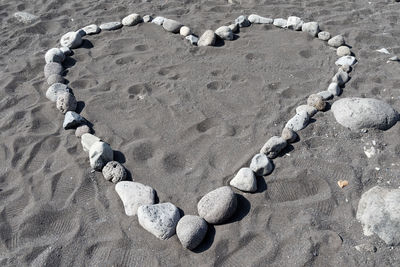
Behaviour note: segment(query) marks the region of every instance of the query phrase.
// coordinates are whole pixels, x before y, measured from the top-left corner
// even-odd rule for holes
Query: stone
[[[139,207],[137,212],[139,224],[146,230],[151,233],[158,238],[162,240],[166,240],[172,236],[176,233],[176,226],[180,218],[180,214],[178,208],[173,204],[168,202],[168,203],[155,204],[151,205],[143,205]]]
[[[46,63],[55,62],[61,63],[63,62],[65,58],[65,54],[58,48],[51,48],[51,49],[47,51],[45,55],[45,59]]]
[[[235,19],[235,24],[236,24],[240,27],[249,27],[251,24],[249,20],[248,20],[246,16],[242,15],[240,16],[239,17]]]
[[[81,125],[76,128],[75,135],[76,137],[81,138],[83,134],[89,133],[90,135],[91,131],[91,130],[89,126],[87,125]]]
[[[242,191],[247,192],[255,192],[257,189],[257,182],[256,177],[253,171],[249,168],[241,168],[235,176],[230,182],[230,185]]]
[[[282,131],[281,136],[287,143],[292,143],[296,141],[298,137],[296,132],[295,132],[291,129],[285,127]]]
[[[186,26],[182,26],[180,29],[180,35],[184,36],[185,37],[191,34],[192,33],[190,28]]]
[[[400,245],[400,210],[399,206],[400,200],[400,189],[393,189],[376,186],[362,194],[361,198],[359,202],[356,217],[361,223],[363,226],[363,231],[364,235],[369,236],[376,234],[388,245],[393,246]]]
[[[323,98],[319,95],[315,94],[311,94],[308,98],[307,101],[307,105],[314,107],[318,110],[320,111],[324,110],[324,109],[326,105],[325,101],[323,101]]]
[[[194,215],[184,215],[179,221],[176,227],[176,233],[179,240],[184,248],[191,250],[195,249],[203,240],[206,235],[208,229],[208,225],[206,221],[202,218],[198,216]]]
[[[265,176],[269,174],[273,171],[273,165],[270,159],[264,154],[256,154],[252,159],[250,165],[250,169],[258,176]]]
[[[341,46],[337,48],[337,55],[340,57],[345,56],[349,56],[351,55],[351,51],[349,47],[345,46]]]
[[[346,82],[348,82],[350,77],[349,76],[347,72],[339,71],[333,76],[332,81],[333,83],[337,83],[339,86],[343,86]]]
[[[198,212],[199,216],[206,220],[209,224],[220,224],[225,222],[235,213],[237,206],[237,197],[236,195],[229,186],[224,186],[216,189],[208,193],[200,199],[197,205]]]
[[[71,92],[67,85],[60,83],[54,83],[47,89],[46,94],[46,98],[53,102],[56,102],[59,94],[67,92],[68,93],[70,93]]]
[[[106,143],[102,141],[97,141],[99,142],[96,142],[90,147],[89,152],[89,159],[91,168],[97,171],[101,171],[104,166],[109,162],[113,160],[113,151],[109,144]]]
[[[324,101],[332,98],[333,96],[334,95],[330,92],[326,90],[327,91],[323,91],[316,93],[320,96],[321,96]]]
[[[267,157],[272,159],[277,157],[282,150],[287,146],[287,144],[286,140],[279,136],[273,136],[267,141],[261,149],[260,152],[260,154],[265,154]]]
[[[198,46],[212,46],[214,45],[216,40],[216,36],[214,32],[211,30],[206,30],[203,34],[199,39],[198,42]]]
[[[140,183],[129,181],[121,181],[116,183],[115,189],[120,198],[123,203],[125,212],[127,216],[132,216],[136,215],[139,207],[143,205],[151,205],[155,203],[155,198],[156,194],[154,189],[149,186],[144,185]]]
[[[100,138],[89,133],[83,133],[81,137],[81,142],[83,149],[85,152],[89,152],[92,145],[97,142],[98,142],[102,140]]]
[[[72,50],[70,48],[63,46],[59,48],[61,49],[60,50],[64,53],[65,56],[69,56],[72,55]]]
[[[131,14],[123,18],[121,22],[123,26],[134,26],[142,22],[142,18],[141,17],[139,14],[133,13],[135,14]]]
[[[99,26],[95,24],[91,24],[91,25],[86,26],[81,29],[88,35],[92,35],[97,34],[101,32],[101,30]]]
[[[362,244],[355,246],[355,249],[361,252],[376,252],[377,250],[377,249],[374,245],[366,243]]]
[[[390,53],[386,48],[382,48],[375,51],[377,51],[377,52],[385,54],[390,54]]]
[[[185,37],[186,40],[190,40],[188,41],[193,45],[197,45],[199,38],[193,35],[189,35]]]
[[[248,18],[249,22],[253,24],[272,24],[274,20],[272,18],[268,18],[260,16],[255,14],[251,14]]]
[[[69,111],[65,113],[65,115],[63,124],[63,128],[66,130],[68,129],[72,129],[76,128],[81,125],[86,123],[87,122],[86,119],[77,113],[73,111]]]
[[[179,33],[180,29],[183,25],[179,22],[171,19],[164,19],[163,23],[163,27],[166,31],[174,33]]]
[[[35,15],[25,12],[16,12],[12,15],[20,22],[26,24],[30,24],[40,19],[39,18],[39,17]]]
[[[328,40],[328,45],[333,47],[337,48],[344,45],[345,43],[344,37],[342,35],[339,35],[335,36]]]
[[[305,111],[309,117],[313,117],[318,111],[315,107],[308,105],[301,105],[296,108],[296,113],[301,113],[299,112]]]
[[[306,22],[308,23],[303,23],[302,27],[302,31],[307,33],[314,37],[320,32],[319,25],[317,22]]]
[[[116,30],[121,28],[123,27],[122,23],[118,21],[113,21],[115,22],[110,22],[104,23],[99,26],[101,30],[108,31]]]
[[[333,103],[331,109],[335,118],[339,124],[352,130],[358,130],[372,128],[383,130],[386,130],[390,128],[396,123],[399,118],[397,111],[393,109],[390,105],[381,100],[369,98],[343,98]]]
[[[356,58],[353,56],[344,56],[340,58],[334,63],[338,66],[342,66],[345,65],[352,66],[357,62]]]
[[[64,114],[69,111],[75,111],[77,107],[77,102],[75,96],[68,92],[60,92],[57,96],[56,106],[59,111]]]
[[[301,18],[294,16],[289,16],[287,20],[287,28],[290,29],[297,31],[301,30],[304,22]]]
[[[301,130],[305,128],[308,125],[309,119],[310,118],[307,112],[305,111],[299,111],[301,112],[297,112],[295,116],[294,116],[286,123],[285,127],[291,129],[296,132]]]
[[[329,91],[332,95],[336,96],[339,96],[340,95],[342,91],[338,84],[339,83],[332,82],[328,87],[327,91]]]
[[[111,181],[112,183],[116,183],[125,179],[127,174],[125,169],[123,166],[123,165],[116,161],[110,161],[103,167],[102,172],[103,176],[107,181]]]
[[[158,16],[151,21],[151,22],[157,25],[161,26],[163,23],[165,19],[166,18]]]
[[[339,67],[339,71],[343,71],[348,73],[351,72],[352,68],[352,67],[346,64],[343,65]]]
[[[324,41],[328,41],[331,37],[330,33],[326,31],[322,31],[318,33],[318,37],[319,39]]]
[[[54,74],[50,75],[47,79],[47,81],[48,85],[52,85],[56,83],[61,83],[65,84],[66,82],[66,81],[63,76],[62,76],[58,74]]]
[[[278,27],[285,28],[287,27],[287,20],[282,18],[276,18],[275,20],[274,18],[273,25]]]
[[[85,31],[82,29],[80,29],[76,31],[81,37],[83,37],[87,35]]]
[[[47,79],[50,75],[55,74],[62,75],[64,70],[63,66],[59,63],[55,62],[49,62],[51,63],[47,63],[44,68],[44,74]]]
[[[143,17],[143,22],[146,23],[150,23],[153,19],[151,15],[146,15],[144,16]]]
[[[215,34],[221,38],[221,39],[226,40],[233,40],[234,35],[233,34],[232,30],[227,26],[220,26],[215,32]]]
[[[389,60],[390,61],[400,61],[400,58],[397,56],[392,56],[394,57],[390,57]]]
[[[63,46],[73,49],[77,48],[81,45],[83,41],[81,36],[79,33],[75,32],[68,32],[61,37],[60,41],[60,45]]]
[[[228,26],[232,31],[233,33],[237,33],[239,30],[239,26],[236,24],[231,24]]]

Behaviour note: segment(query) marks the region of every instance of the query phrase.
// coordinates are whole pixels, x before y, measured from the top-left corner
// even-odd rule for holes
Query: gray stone
[[[47,51],[45,55],[45,59],[46,63],[55,62],[61,63],[63,62],[65,58],[65,54],[58,48],[51,48],[51,49]]]
[[[344,45],[345,43],[344,37],[342,35],[338,35],[336,36],[335,36],[328,40],[328,45],[334,47],[338,48],[339,47]]]
[[[308,125],[309,119],[310,118],[307,112],[305,111],[301,111],[299,112],[289,120],[285,126],[287,128],[291,129],[296,132],[299,131],[303,129]]]
[[[220,26],[215,32],[215,34],[221,38],[221,39],[226,40],[233,40],[234,35],[233,34],[232,30],[227,26]]]
[[[349,56],[351,55],[351,51],[349,47],[345,46],[341,46],[337,48],[337,55],[340,57],[345,56]]]
[[[270,159],[264,154],[256,154],[252,159],[250,164],[250,168],[256,175],[261,176],[265,176],[269,174],[273,171],[273,165]]]
[[[332,98],[333,96],[334,95],[330,92],[326,90],[327,91],[323,91],[316,93],[320,96],[321,96],[323,100],[327,100]]]
[[[314,107],[319,111],[321,111],[325,109],[326,104],[322,97],[323,96],[321,96],[317,94],[312,94],[308,97],[307,101],[307,105]]]
[[[108,31],[116,30],[121,28],[123,27],[122,23],[118,21],[113,21],[115,22],[110,22],[104,23],[99,26],[101,30]]]
[[[189,36],[191,33],[192,33],[190,28],[186,26],[182,26],[180,29],[180,35],[184,36],[185,37]]]
[[[326,31],[322,31],[318,33],[318,37],[319,39],[324,41],[328,41],[331,37],[330,33]]]
[[[95,24],[91,24],[91,25],[86,26],[81,29],[88,35],[92,35],[97,34],[101,32],[101,30],[99,26]]]
[[[343,65],[339,67],[339,71],[343,71],[348,73],[351,72],[352,68],[352,67],[346,64]]]
[[[302,29],[302,24],[303,26],[304,22],[301,18],[294,16],[289,16],[287,20],[287,28],[290,29],[298,31]]]
[[[283,139],[287,141],[287,143],[292,143],[296,141],[298,137],[296,132],[295,132],[291,129],[285,127],[282,131],[281,136]]]
[[[39,17],[35,15],[25,12],[15,12],[13,16],[20,22],[26,24],[30,24],[40,19],[39,18]]]
[[[281,151],[287,146],[287,144],[286,140],[281,137],[275,136],[273,136],[267,141],[261,149],[260,152],[261,154],[265,154],[267,157],[272,159],[278,156]]]
[[[85,31],[82,29],[80,29],[76,31],[81,37],[83,37],[87,35]]]
[[[163,22],[163,27],[166,31],[174,33],[179,33],[180,29],[183,25],[179,22],[171,19],[165,19]]]
[[[400,245],[400,210],[399,206],[400,200],[400,189],[393,189],[375,186],[363,194],[359,202],[356,218],[362,223],[364,235],[369,236],[375,234],[379,236],[386,244],[391,246]]]
[[[251,24],[249,20],[248,20],[246,16],[242,15],[240,16],[239,17],[235,19],[235,24],[236,24],[240,27],[249,27]]]
[[[140,15],[135,13],[133,14],[131,14],[122,19],[122,25],[127,26],[134,26],[142,22],[142,19]]]
[[[212,46],[214,45],[216,40],[216,36],[214,32],[211,30],[206,30],[203,34],[199,39],[198,42],[198,46]]]
[[[64,46],[73,49],[77,48],[81,45],[83,41],[81,36],[79,33],[75,32],[68,32],[61,37],[60,42],[61,46]]]
[[[274,25],[278,27],[285,28],[287,27],[287,20],[282,18],[276,18],[275,20],[274,18],[273,25]]]
[[[193,45],[197,45],[199,38],[193,35],[189,35],[185,37],[186,40],[190,40],[188,41]]]
[[[274,20],[272,18],[268,18],[260,16],[255,14],[251,14],[248,18],[249,22],[253,24],[272,24]]]
[[[198,214],[203,218],[210,224],[220,224],[225,222],[235,213],[237,206],[237,197],[236,195],[229,186],[223,186],[212,191],[203,196],[197,204]]]
[[[247,192],[255,192],[257,189],[257,182],[256,177],[253,171],[249,168],[241,168],[236,175],[230,182],[230,185],[242,191]]]
[[[146,15],[144,16],[143,17],[143,22],[146,23],[150,23],[153,19],[151,15]]]
[[[299,112],[305,111],[308,115],[309,117],[313,117],[318,111],[315,107],[308,105],[301,105],[296,108],[296,113],[301,113]]]
[[[101,171],[104,166],[109,162],[113,160],[113,151],[109,144],[106,143],[101,141],[98,141],[93,144],[90,148],[89,153],[89,159],[91,168],[97,171]],[[69,113],[68,111],[67,114]]]
[[[377,250],[377,249],[374,245],[366,243],[362,244],[355,246],[355,249],[361,252],[376,252]]]
[[[111,181],[112,183],[116,183],[125,179],[127,174],[125,169],[123,165],[116,161],[110,161],[103,167],[102,172],[103,176],[107,181]]]
[[[239,29],[239,26],[236,24],[231,24],[228,26],[232,31],[233,33],[237,33]]]
[[[59,111],[64,114],[69,111],[75,111],[77,106],[77,102],[75,96],[68,92],[60,92],[57,96],[56,106]]]
[[[89,152],[92,145],[97,142],[98,142],[102,140],[100,138],[89,133],[83,133],[81,137],[81,142],[83,149],[85,152]]]
[[[340,95],[342,91],[338,84],[339,83],[332,82],[328,87],[327,91],[328,91],[333,94],[331,95],[338,96]]]
[[[169,203],[165,203],[150,205],[143,205],[139,207],[137,212],[139,223],[144,229],[151,233],[158,238],[162,240],[166,240],[175,234],[176,230],[176,226],[180,218],[180,214],[178,208],[174,205],[168,202]]]
[[[65,115],[63,124],[63,128],[66,130],[68,129],[72,129],[76,128],[81,125],[86,123],[86,119],[77,113],[73,111],[67,111]]]
[[[399,119],[398,114],[390,105],[380,100],[368,98],[343,98],[333,103],[331,109],[338,123],[352,130],[358,130],[370,128],[374,128],[384,130],[391,128],[397,121]]]
[[[308,23],[303,23],[302,27],[302,31],[307,33],[314,37],[320,32],[319,25],[317,22],[306,22]]]
[[[158,16],[151,21],[151,22],[157,25],[161,26],[163,23],[165,19],[166,18]]]
[[[332,83],[336,83],[340,86],[342,86],[349,81],[349,77],[350,78],[347,72],[342,71],[338,71],[334,76],[332,79]]]
[[[357,62],[356,58],[353,56],[344,56],[340,58],[334,63],[338,66],[342,66],[345,65],[352,66]]]
[[[55,62],[49,62],[51,63],[47,63],[44,68],[44,74],[47,79],[50,75],[55,74],[62,75],[64,70],[63,66],[59,63]]]
[[[54,83],[47,89],[46,94],[46,98],[53,102],[56,102],[59,94],[67,92],[68,93],[70,93],[71,92],[67,85],[60,83]]]
[[[140,183],[129,181],[121,181],[116,184],[115,189],[120,198],[123,203],[125,212],[127,216],[132,216],[136,215],[139,207],[143,205],[151,205],[155,203],[155,196],[156,194],[154,189],[149,186],[144,185]]]
[[[66,81],[63,76],[62,76],[58,74],[54,74],[50,75],[47,79],[47,81],[48,85],[52,85],[56,83],[61,83],[65,84],[66,82]]]
[[[206,221],[202,218],[198,216],[192,215],[184,215],[179,221],[176,228],[176,234],[182,245],[184,247],[190,250],[195,249],[203,240],[206,235],[208,229],[208,225]]]
[[[77,127],[75,132],[75,136],[79,138],[81,138],[83,134],[89,133],[90,135],[91,131],[91,130],[89,126],[87,125],[82,125],[78,127]]]

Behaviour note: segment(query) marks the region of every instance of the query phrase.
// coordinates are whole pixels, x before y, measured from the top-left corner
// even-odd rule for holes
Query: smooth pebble
[[[250,169],[258,176],[265,176],[269,174],[273,171],[273,164],[269,158],[264,154],[256,154],[252,159],[250,165]]]
[[[121,28],[123,27],[122,23],[118,21],[113,21],[115,22],[110,22],[104,23],[99,26],[101,30],[108,31],[116,30]]]
[[[141,17],[139,14],[133,13],[135,14],[131,14],[123,18],[121,22],[123,26],[134,26],[142,22],[142,18]]]
[[[176,233],[179,240],[184,248],[191,250],[195,249],[203,240],[206,235],[208,228],[208,224],[204,219],[199,216],[193,215],[184,215],[179,221],[176,228]]]
[[[287,146],[287,144],[286,140],[279,136],[273,136],[267,141],[261,149],[260,152],[260,154],[265,154],[267,157],[272,159],[278,156],[281,151]]]
[[[91,168],[97,171],[101,171],[104,166],[109,162],[113,160],[113,151],[109,144],[106,143],[102,141],[97,141],[99,142],[96,142],[90,147],[89,152],[89,159]],[[67,114],[69,113],[68,111]]]
[[[59,111],[64,114],[69,111],[75,111],[77,107],[77,102],[75,96],[68,92],[62,92],[57,94],[56,106]]]
[[[317,22],[306,22],[308,23],[303,23],[302,27],[302,31],[307,33],[314,37],[320,32],[319,25]]]
[[[46,98],[53,102],[56,102],[59,94],[67,92],[68,93],[70,93],[71,92],[67,85],[60,83],[54,83],[47,89],[46,94]]]
[[[60,41],[60,45],[63,46],[73,49],[77,48],[81,45],[83,41],[81,36],[79,33],[75,32],[68,32],[61,37]]]
[[[198,46],[210,46],[214,45],[216,40],[216,36],[214,32],[211,30],[206,30],[199,39],[198,42]]]
[[[247,192],[255,192],[257,189],[257,182],[256,177],[253,171],[249,168],[241,168],[235,176],[230,182],[230,185],[242,191]]]

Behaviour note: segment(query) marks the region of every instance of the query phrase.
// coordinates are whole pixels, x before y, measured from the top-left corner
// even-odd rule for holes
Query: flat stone
[[[63,128],[66,130],[68,129],[72,129],[76,128],[81,125],[86,123],[86,119],[77,113],[73,111],[67,111],[65,115],[63,124]]]
[[[182,26],[180,29],[180,35],[184,36],[185,37],[189,36],[191,33],[192,33],[190,28],[186,26]]]
[[[50,75],[47,79],[47,82],[50,86],[56,83],[61,83],[65,84],[66,82],[65,78],[62,76],[58,74],[54,74]]]
[[[324,41],[328,41],[331,37],[330,33],[326,31],[322,31],[318,33],[318,37],[319,39]]]
[[[146,15],[144,16],[143,17],[143,22],[146,23],[150,23],[153,19],[151,15]]]
[[[66,47],[73,49],[80,47],[83,41],[81,36],[79,33],[75,32],[68,32],[61,37],[60,41],[60,45]]]
[[[340,58],[334,63],[338,66],[342,66],[345,65],[352,66],[357,62],[356,58],[353,56],[344,56]]]
[[[212,46],[214,45],[216,40],[216,36],[214,32],[211,30],[206,30],[203,34],[199,39],[198,42],[198,46]]]
[[[369,236],[376,234],[388,245],[393,246],[400,245],[400,210],[399,206],[400,200],[400,189],[393,189],[375,186],[363,194],[359,202],[356,218],[362,223],[364,235]]]
[[[273,25],[281,28],[286,28],[287,26],[287,20],[282,18],[276,18],[275,20],[274,18]]]
[[[151,21],[151,22],[157,25],[161,26],[163,23],[165,19],[166,18],[158,16]]]
[[[258,176],[265,176],[269,174],[273,171],[273,165],[270,159],[264,154],[256,154],[252,159],[250,165],[250,169]]]
[[[324,110],[326,105],[325,101],[323,100],[322,96],[321,96],[317,94],[312,94],[308,97],[307,101],[307,105],[311,106],[315,108],[320,111]]]
[[[184,38],[189,41],[192,45],[197,45],[199,38],[193,35],[189,35]]]
[[[81,29],[88,35],[92,35],[97,34],[101,32],[101,30],[99,26],[95,24],[91,24],[91,25],[86,26]]]
[[[110,161],[103,167],[102,171],[103,177],[108,181],[112,181],[110,182],[116,183],[125,179],[127,174],[125,169],[123,165],[116,161]]]
[[[267,141],[261,149],[260,152],[260,154],[265,154],[267,157],[272,159],[277,157],[282,150],[287,146],[287,142],[282,137],[278,136],[273,136]]]
[[[307,33],[314,37],[320,32],[319,25],[317,22],[306,22],[308,23],[303,23],[302,27],[302,31]]]
[[[338,83],[334,82],[332,82],[328,87],[327,91],[328,91],[333,94],[331,95],[338,96],[342,93],[342,91],[340,87],[339,87]]]
[[[113,160],[113,151],[109,144],[106,143],[102,141],[98,141],[93,144],[90,148],[89,153],[89,159],[91,168],[97,171],[101,171],[104,166],[109,162]]]
[[[61,63],[63,62],[65,58],[65,54],[58,48],[51,48],[51,49],[47,51],[45,55],[45,59],[46,63],[55,62]]]
[[[333,47],[337,48],[344,45],[345,43],[344,37],[342,35],[339,35],[335,36],[328,40],[328,45]]]
[[[221,39],[226,40],[233,40],[234,35],[233,34],[232,29],[227,26],[220,26],[215,32],[215,34],[221,38]]]
[[[203,196],[197,204],[198,214],[203,218],[210,224],[220,224],[225,222],[235,213],[237,206],[237,197],[236,195],[229,186],[223,186],[212,191]]]
[[[349,47],[345,46],[341,46],[337,48],[337,55],[340,57],[345,56],[349,56],[351,55],[351,51]]]
[[[316,93],[320,96],[321,96],[324,101],[332,98],[333,96],[334,95],[330,92],[326,90],[327,91],[323,91]]]
[[[300,31],[302,28],[302,24],[303,26],[304,22],[301,18],[294,16],[289,16],[287,20],[287,28],[290,29],[297,31]]]
[[[236,175],[230,182],[230,185],[242,191],[247,192],[255,192],[257,189],[257,182],[256,177],[253,171],[249,168],[241,168]]]
[[[61,92],[57,94],[57,97],[56,106],[59,111],[64,114],[69,111],[75,111],[77,107],[77,102],[75,98],[75,96],[68,92]]]
[[[297,133],[295,132],[291,129],[285,127],[282,131],[281,136],[283,139],[287,141],[287,143],[292,143],[296,141],[298,137]]]
[[[101,30],[108,31],[116,30],[121,28],[123,27],[122,23],[118,21],[113,21],[115,22],[110,22],[104,23],[99,26]]]
[[[332,79],[333,84],[334,83],[336,83],[340,86],[342,86],[349,81],[350,78],[347,72],[342,71],[338,71],[334,76]]]
[[[296,132],[301,130],[305,128],[308,125],[309,119],[310,118],[306,111],[301,111],[299,112],[289,120],[285,126],[287,128],[291,129]]]
[[[249,22],[253,24],[272,24],[274,20],[272,18],[268,18],[260,16],[255,14],[251,14],[248,18]]]
[[[81,137],[81,142],[83,149],[85,152],[89,152],[92,145],[97,142],[101,141],[102,140],[98,137],[89,133],[83,133]]]
[[[123,18],[121,22],[123,26],[134,26],[142,22],[142,18],[141,17],[139,14],[133,13],[135,14],[131,14]]]
[[[35,15],[25,12],[17,12],[13,14],[14,18],[15,18],[20,22],[26,24],[30,24],[40,19],[39,18],[39,17]]]
[[[353,130],[358,130],[372,128],[386,130],[392,127],[396,123],[399,118],[398,113],[388,104],[378,99],[366,98],[343,98],[333,103],[331,109],[337,122],[343,126]]]
[[[156,194],[154,189],[149,186],[144,185],[140,183],[129,181],[121,181],[116,184],[115,189],[120,198],[123,203],[125,212],[127,216],[132,216],[136,215],[139,207],[143,205],[151,205],[155,203],[155,196]]]
[[[374,245],[366,243],[362,244],[355,246],[355,249],[361,252],[376,252],[377,250],[377,249]]]
[[[139,223],[144,229],[151,233],[158,238],[162,240],[166,240],[175,234],[176,230],[176,226],[180,218],[180,214],[178,208],[174,205],[168,202],[169,203],[165,203],[150,205],[143,205],[139,207],[137,212]]]
[[[89,133],[90,135],[91,131],[91,130],[89,126],[87,125],[81,125],[76,128],[75,135],[76,137],[81,138],[83,134]]]
[[[248,20],[246,16],[242,15],[240,16],[239,17],[235,19],[235,24],[236,24],[240,27],[249,27],[251,24],[249,20]]]
[[[47,89],[46,94],[46,98],[53,102],[56,102],[59,94],[67,92],[68,93],[70,93],[71,92],[67,85],[60,83],[54,83]]]
[[[59,63],[55,62],[49,62],[51,63],[47,63],[44,68],[44,74],[47,79],[50,75],[56,74],[58,75],[62,75],[64,70],[63,66]]]
[[[309,117],[313,117],[318,111],[315,107],[308,105],[301,105],[296,108],[296,113],[300,113],[304,111],[308,114]]]
[[[182,245],[184,247],[190,250],[195,249],[203,240],[206,235],[208,229],[208,225],[206,221],[202,218],[198,216],[192,215],[184,215],[179,221],[176,228],[176,234]]]

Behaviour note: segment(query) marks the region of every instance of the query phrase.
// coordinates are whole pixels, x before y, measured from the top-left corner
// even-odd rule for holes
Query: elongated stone
[[[136,215],[139,207],[143,205],[151,205],[155,203],[155,196],[156,194],[154,189],[149,186],[144,185],[140,183],[129,181],[121,181],[116,184],[115,189],[120,198],[123,203],[125,212],[127,216],[132,216]]]

